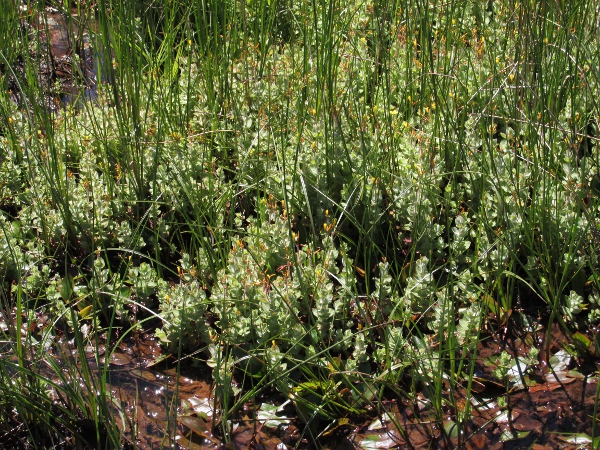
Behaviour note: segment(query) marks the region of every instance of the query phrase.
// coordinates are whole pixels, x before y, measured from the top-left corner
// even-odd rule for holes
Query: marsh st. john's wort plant
[[[2,344],[0,364],[4,431],[21,426],[23,443],[87,437],[85,423],[95,431],[92,445],[118,447],[121,439],[135,441],[133,425],[126,427],[116,398],[107,389],[107,372],[99,350],[91,367],[83,349],[116,342],[143,330],[153,332],[166,352],[211,369],[218,419],[212,424],[222,441],[229,441],[241,406],[265,394],[289,401],[306,440],[312,442],[345,421],[385,414],[400,428],[398,439],[410,440],[388,406],[393,401],[425,411],[432,424],[431,439],[450,447],[473,436],[472,405],[458,401],[476,386],[477,352],[484,338],[508,339],[541,327],[547,336],[523,355],[499,353],[494,371],[506,395],[525,376],[508,377],[515,365],[528,375],[552,356],[552,329],[560,328],[572,357],[582,365],[595,355],[600,307],[598,264],[598,62],[595,12],[589,2],[491,2],[430,0],[354,2],[326,1],[120,2],[28,2],[12,8],[0,27],[0,68],[3,78],[0,100],[0,269],[2,277]],[[73,42],[95,48],[97,99],[47,108],[54,77],[50,45],[41,22],[49,6],[63,14]],[[53,359],[64,336],[71,338],[77,357]],[[81,73],[81,61],[72,56],[73,73]],[[52,419],[38,405],[54,405]],[[165,444],[176,434],[169,424]]]

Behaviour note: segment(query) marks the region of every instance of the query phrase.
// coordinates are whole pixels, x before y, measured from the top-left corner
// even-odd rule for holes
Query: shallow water
[[[514,388],[508,395],[491,374],[491,368],[485,364],[486,359],[499,352],[499,342],[489,339],[479,345],[476,380],[471,396],[467,399],[465,386],[454,386],[455,404],[464,409],[468,402],[474,415],[465,424],[460,436],[446,437],[442,431],[456,416],[457,411],[447,406],[445,422],[439,422],[424,391],[411,403],[391,397],[383,401],[388,412],[379,418],[373,413],[351,418],[346,425],[335,426],[320,439],[320,445],[327,449],[374,448],[454,448],[460,445],[467,449],[536,448],[586,448],[568,442],[568,433],[584,433],[591,435],[597,380],[596,376],[580,377],[577,373],[559,378],[541,372],[534,375],[537,381],[529,387]],[[316,448],[311,437],[302,433],[303,426],[297,419],[293,405],[287,405],[280,415],[283,419],[280,425],[257,419],[260,402],[280,403],[285,399],[278,397],[256,399],[256,404],[249,404],[233,418],[229,445],[225,445],[218,426],[219,414],[214,409],[209,368],[201,363],[196,365],[182,360],[178,371],[174,360],[152,365],[161,355],[160,347],[151,334],[140,334],[134,339],[126,340],[107,358],[100,344],[101,364],[97,365],[92,346],[88,350],[88,365],[95,371],[107,370],[110,392],[119,402],[129,421],[118,424],[126,430],[126,437],[140,449],[166,448],[215,449],[220,448],[280,450],[286,448]],[[505,398],[510,408],[500,408],[497,398]],[[69,346],[63,342],[63,356]],[[450,395],[450,389],[445,389],[444,396]]]
[[[50,102],[51,109],[55,110],[70,104],[75,104],[78,108],[83,105],[83,101],[96,99],[98,94],[97,78],[101,67],[101,52],[93,46],[91,34],[96,28],[96,22],[92,19],[86,21],[86,29],[79,32],[77,28],[77,14],[73,14],[71,33],[68,32],[68,25],[63,14],[52,8],[47,8],[43,14],[38,14],[37,21],[37,28],[41,33],[40,38],[47,46],[43,45],[39,47],[41,52],[46,54],[40,55],[42,63],[40,69],[41,84],[53,89],[50,83],[58,83],[60,87],[56,90],[54,102]],[[73,43],[73,36],[77,36],[81,42]]]

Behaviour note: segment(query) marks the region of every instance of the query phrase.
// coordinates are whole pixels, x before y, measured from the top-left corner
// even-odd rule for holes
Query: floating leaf
[[[205,398],[191,397],[187,400],[189,404],[191,409],[203,417],[210,417],[214,415],[213,404],[210,398]]]
[[[555,384],[560,385],[560,383],[566,383],[573,380],[566,377],[566,372],[562,371],[557,371],[553,372],[550,372],[546,374],[545,378],[547,383],[550,384]]]
[[[113,365],[122,366],[130,364],[132,360],[132,357],[126,354],[122,353],[115,353],[117,352],[110,354],[110,358],[109,363]]]
[[[522,378],[526,373],[528,366],[524,361],[520,360],[508,370],[507,375],[510,380],[515,384],[515,387],[523,387],[523,380]]]
[[[180,435],[178,435],[175,439],[178,445],[182,448],[184,448],[188,450],[203,450],[207,447],[205,445],[194,443],[185,437]]]
[[[361,440],[359,444],[360,448],[365,450],[378,449],[388,449],[397,447],[400,443],[400,439],[396,435],[396,434],[392,429],[388,433],[372,434],[365,436],[363,440]]]
[[[444,429],[447,435],[452,438],[457,438],[459,429],[457,424],[453,421],[452,420],[447,422],[444,425]]]
[[[564,349],[559,351],[550,358],[550,364],[554,371],[559,372],[566,372],[571,361],[571,355]]]
[[[211,422],[198,417],[184,415],[177,418],[178,422],[184,425],[191,430],[202,437],[206,437],[210,435]]]
[[[494,417],[494,421],[499,424],[507,423],[509,422],[509,418],[508,411],[502,411],[504,412],[500,412]],[[512,411],[511,420],[515,420],[519,415],[520,414],[516,411]]]
[[[582,380],[586,378],[582,373],[576,370],[570,370],[566,372],[566,377],[571,378],[580,379]]]
[[[475,393],[480,394],[484,392],[485,390],[485,384],[473,378],[471,381],[471,391]],[[468,382],[464,382],[462,386],[468,386]]]
[[[592,438],[588,435],[584,433],[579,433],[575,434],[562,434],[557,437],[564,442],[572,444],[582,445],[589,444],[593,442]]]
[[[144,379],[152,381],[156,379],[156,377],[152,372],[145,370],[138,369],[134,369],[129,372],[131,374],[135,376],[137,376]]]
[[[472,402],[470,403],[480,411],[488,411],[497,408],[498,406],[497,402],[493,399],[483,398],[480,400],[472,396],[470,402]]]
[[[503,430],[502,435],[501,433],[500,440],[503,442],[507,442],[509,441],[521,439],[527,437],[530,433],[530,431],[519,431],[511,432],[511,430],[507,428],[507,429]]]
[[[211,422],[198,417],[182,415],[177,418],[178,422],[190,429],[192,432],[216,445],[222,444],[216,439],[212,436],[211,429]],[[181,437],[177,440],[182,445],[184,440],[186,444],[193,439],[188,439]]]
[[[291,421],[285,417],[281,417],[277,416],[277,412],[283,408],[273,405],[267,403],[263,403],[260,407],[258,411],[257,416],[258,420],[262,422],[264,421],[264,425],[270,428],[277,428],[283,424],[287,424]]]
[[[382,415],[382,416],[371,423],[368,428],[369,431],[384,429],[391,420],[388,413],[387,412]]]

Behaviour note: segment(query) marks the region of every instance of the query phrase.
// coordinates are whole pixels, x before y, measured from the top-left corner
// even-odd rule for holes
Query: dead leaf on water
[[[137,376],[144,379],[152,381],[156,378],[154,374],[149,371],[145,370],[138,369],[130,370],[130,374]]]
[[[208,421],[194,416],[179,416],[177,419],[179,423],[180,423],[188,428],[193,432],[199,436],[211,442],[216,445],[220,445],[220,443],[217,439],[212,436],[211,431],[211,425],[212,421]]]
[[[113,365],[122,366],[130,364],[132,360],[132,357],[126,354],[122,353],[112,353],[110,356],[109,363]]]

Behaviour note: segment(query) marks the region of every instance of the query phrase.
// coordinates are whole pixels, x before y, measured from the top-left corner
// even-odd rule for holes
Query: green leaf
[[[449,421],[444,424],[444,429],[447,435],[452,438],[457,438],[458,436],[458,425],[453,421]]]
[[[383,449],[396,448],[401,442],[400,438],[396,436],[396,432],[394,430],[390,430],[386,432],[379,434],[370,434],[364,437],[364,438],[359,444],[360,448],[365,450],[376,449]]]
[[[130,298],[132,293],[132,289],[129,287],[125,286],[121,286],[118,290],[117,292],[117,296],[121,299],[126,299]]]
[[[79,313],[82,320],[84,320],[90,318],[91,318],[93,310],[93,305],[89,305],[85,307],[79,312]]]
[[[74,280],[71,274],[67,274],[61,281],[59,291],[60,289],[60,294],[63,300],[67,302],[70,300],[74,290]]]
[[[588,435],[584,433],[576,433],[572,434],[562,434],[557,437],[562,441],[572,444],[581,445],[589,444],[593,442],[592,438]]]
[[[582,380],[586,378],[582,373],[574,369],[572,370],[567,371],[566,376],[569,378],[573,378],[580,379]]]
[[[530,431],[516,431],[515,429],[514,433],[509,430],[511,429],[507,429],[502,432],[500,439],[503,442],[507,442],[509,441],[521,439],[527,437],[530,433]]]
[[[274,405],[263,403],[260,407],[257,413],[257,419],[262,422],[264,421],[264,425],[270,428],[277,428],[283,424],[287,424],[290,422],[289,418],[277,416],[277,412],[281,410],[281,406]]]

